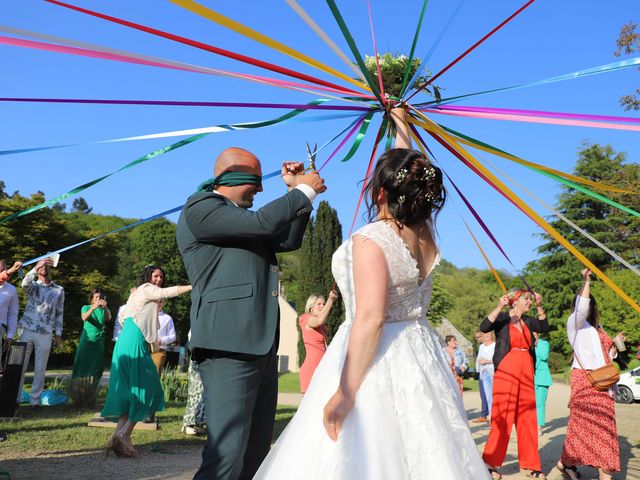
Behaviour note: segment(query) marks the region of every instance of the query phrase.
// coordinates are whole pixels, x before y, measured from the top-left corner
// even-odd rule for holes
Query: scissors
[[[309,166],[306,170],[315,171],[316,169],[315,163],[317,151],[317,142],[314,146],[312,151],[310,146],[308,142],[306,144],[308,156]]]

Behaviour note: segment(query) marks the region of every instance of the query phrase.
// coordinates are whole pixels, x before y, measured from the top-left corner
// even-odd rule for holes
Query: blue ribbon
[[[426,66],[427,62],[428,62],[438,46],[440,42],[457,16],[465,0],[460,0],[457,7],[448,20],[436,39],[434,43],[428,52],[421,60],[421,64],[414,74],[404,92],[403,99],[408,94]]]
[[[577,78],[604,73],[616,70],[630,67],[640,65],[640,56],[633,58],[611,63],[585,69],[536,81],[488,90],[447,98],[439,102],[433,101],[422,103],[414,106],[424,106],[436,104],[441,105],[446,105],[462,99],[485,94],[524,88],[557,82]]]

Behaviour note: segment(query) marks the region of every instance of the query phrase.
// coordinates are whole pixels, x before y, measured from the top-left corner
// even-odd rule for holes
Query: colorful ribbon
[[[491,153],[529,168],[535,171],[544,171],[572,181],[578,183],[590,186],[601,190],[619,193],[633,194],[637,193],[599,182],[595,182],[587,179],[547,167],[543,165],[528,161],[474,138],[456,131],[443,125],[437,124],[442,128],[448,132],[456,136],[459,142],[486,152]]]
[[[434,104],[443,105],[458,101],[462,99],[486,94],[526,88],[579,78],[587,76],[601,74],[617,70],[636,66],[640,64],[640,56],[633,58],[588,68],[569,73],[531,82],[477,92],[446,98],[439,101],[431,101],[413,105],[416,106],[425,106]]]
[[[631,125],[599,121],[577,120],[573,120],[558,118],[552,118],[545,116],[541,116],[501,113],[502,112],[489,113],[474,111],[469,111],[462,108],[454,111],[446,108],[422,108],[421,111],[431,113],[446,115],[495,120],[557,125],[612,129],[631,131],[640,131],[640,124],[636,125]],[[594,114],[589,117],[597,117]],[[631,121],[640,119],[631,119]]]
[[[187,145],[205,137],[209,132],[195,135],[142,156],[115,171],[86,183],[52,199],[0,219],[0,224],[5,223],[13,219],[24,216],[38,210],[55,204],[65,199],[75,195],[105,180],[115,174],[181,147]],[[232,125],[221,125],[217,127],[220,131],[224,131],[253,128],[260,128],[280,123],[304,112],[305,110],[297,109],[277,118],[265,121],[258,122],[244,123]],[[321,102],[324,100],[318,100],[311,103]]]
[[[265,69],[312,83],[335,89],[341,92],[358,95],[357,91],[298,72],[250,57],[217,47],[156,29],[80,7],[55,0],[44,0],[50,3],[116,23],[177,42],[191,46]]]
[[[334,0],[326,0],[327,3],[344,37],[351,50],[354,57],[366,79],[368,84],[380,103],[380,105],[384,105],[384,101],[381,96],[378,88],[367,69],[362,56],[359,51],[351,34],[348,29],[340,12]]]
[[[349,232],[348,237],[350,237],[353,232],[357,218],[357,217],[368,181],[372,171],[373,163],[377,153],[378,146],[382,138],[384,132],[386,128],[388,121],[388,117],[385,116],[382,121],[379,129],[374,143],[374,147],[372,151],[361,190],[352,222]]]
[[[326,92],[344,94],[343,90],[339,90],[318,85],[312,85],[271,78],[216,69],[183,63],[158,57],[148,56],[77,41],[4,26],[0,26],[1,31],[34,38],[45,39],[61,45],[56,45],[49,43],[25,41],[9,37],[0,37],[0,44],[89,57],[107,60],[124,62],[156,67],[173,69],[198,73],[236,78],[276,87],[288,89],[316,95],[315,91],[322,91],[324,95],[339,100],[343,98],[332,96]],[[361,101],[363,98],[370,99],[375,97],[358,93],[355,98]],[[344,101],[355,102],[354,98],[349,98]]]
[[[108,236],[142,224],[165,216],[179,211],[184,207],[182,205],[166,211],[124,226],[86,240],[64,247],[53,252],[49,252],[46,254],[23,262],[23,267],[32,264],[49,257],[55,254],[59,254],[92,242]]]
[[[465,0],[460,0],[455,10],[454,11],[445,23],[438,36],[429,50],[422,58],[420,67],[418,68],[409,82],[404,93],[403,97],[412,89],[415,83],[426,67],[432,55],[438,46],[440,42],[457,16],[463,5]]]
[[[623,258],[610,249],[557,210],[545,202],[539,197],[529,190],[523,185],[508,175],[486,159],[479,156],[477,156],[497,172],[521,189],[554,215],[563,221],[594,244],[606,252],[613,258],[621,263],[635,274],[640,276],[640,271]]]
[[[351,159],[356,152],[360,146],[365,136],[374,113],[375,112],[370,112],[365,115],[363,122],[351,148],[342,160],[343,163]]]
[[[500,29],[523,11],[536,0],[529,0],[510,16],[475,43],[435,75],[428,79],[428,81],[407,98],[407,102],[414,96],[429,85],[446,72],[476,48]]]
[[[345,131],[350,130],[349,132],[336,148],[325,161],[318,169],[319,173],[346,143],[361,126],[366,118],[366,115],[363,115],[349,126],[333,138],[332,141],[342,135]]]
[[[295,0],[285,0],[286,2],[294,11],[325,43],[345,64],[349,68],[366,84],[367,81],[362,72],[339,48],[306,12],[299,5]]]
[[[370,27],[371,32],[374,55],[377,70],[378,78],[378,83],[382,100],[384,105],[386,105],[386,98],[382,76],[379,58],[376,42],[373,23],[371,7],[371,1],[367,0],[367,5]]]
[[[632,299],[612,280],[560,234],[547,222],[516,195],[503,183],[481,164],[461,146],[457,143],[456,139],[420,112],[414,109],[423,121],[418,120],[414,122],[422,127],[437,141],[466,165],[476,172],[503,196],[533,220],[549,234],[552,238],[566,249],[595,274],[621,298],[640,314],[640,306]]]
[[[636,117],[630,117],[603,115],[573,113],[518,109],[496,108],[472,106],[452,106],[446,105],[442,106],[438,105],[433,108],[437,110],[487,113],[506,114],[510,114],[526,116],[540,116],[545,117],[570,119],[587,120],[603,122],[619,122],[636,123],[640,124],[640,118]]]
[[[428,0],[424,0],[423,3],[417,25],[414,35],[408,59],[407,67],[404,74],[399,96],[401,98],[403,97],[405,92],[405,88],[409,79],[410,70],[412,65],[416,47],[424,17],[425,12],[428,4]]]
[[[172,0],[170,1],[196,14],[244,36],[309,65],[321,71],[348,82],[359,88],[370,90],[367,86],[351,78],[337,70],[322,63],[286,45],[248,27],[223,15],[191,0]]]
[[[496,247],[504,257],[521,279],[527,290],[532,290],[525,278],[516,268],[508,255],[504,250],[493,234],[490,228],[486,224],[466,197],[461,191],[456,184],[443,168],[442,170],[444,174],[458,195],[477,222]],[[426,157],[426,153],[422,147],[423,145],[426,149],[426,144],[413,124],[410,127],[414,138]],[[476,239],[477,246],[482,250]],[[489,260],[485,257],[490,266]],[[468,226],[467,227],[471,233],[471,231]],[[498,282],[503,285],[501,281]]]

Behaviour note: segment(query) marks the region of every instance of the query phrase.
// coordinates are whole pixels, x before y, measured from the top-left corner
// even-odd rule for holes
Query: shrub
[[[94,377],[77,377],[70,380],[67,392],[75,408],[80,409],[92,409],[96,404],[100,388],[99,385],[99,379]]]
[[[186,401],[188,398],[188,380],[187,376],[179,373],[177,369],[173,368],[166,368],[161,375],[161,383],[164,391],[165,401]]]

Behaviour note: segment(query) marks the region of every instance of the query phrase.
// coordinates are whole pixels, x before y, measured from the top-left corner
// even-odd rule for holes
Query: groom
[[[260,162],[254,154],[239,148],[228,148],[216,159],[213,180],[204,184],[187,200],[177,225],[177,241],[193,291],[191,311],[191,348],[194,360],[199,364],[205,397],[208,437],[203,453],[202,463],[194,479],[251,479],[269,450],[272,437],[277,397],[277,373],[276,356],[279,335],[278,268],[275,253],[294,250],[300,247],[316,194],[327,190],[317,172],[303,173],[303,163],[285,162],[282,168],[282,178],[289,192],[255,211],[250,211],[255,194],[262,191]]]

